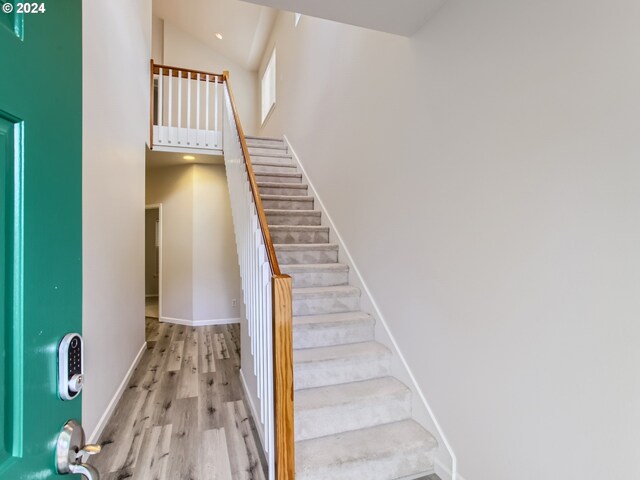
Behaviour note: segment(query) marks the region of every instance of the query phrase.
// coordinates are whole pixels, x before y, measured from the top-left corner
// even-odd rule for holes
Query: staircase
[[[375,319],[360,310],[360,290],[349,284],[349,267],[338,262],[338,245],[329,243],[329,228],[321,225],[321,212],[314,210],[314,201],[282,139],[246,137],[251,159],[281,271],[293,278],[293,317],[296,463],[296,480],[371,480],[412,479],[433,473],[433,459],[437,443],[433,436],[412,419],[410,389],[390,375],[392,352],[374,339]]]

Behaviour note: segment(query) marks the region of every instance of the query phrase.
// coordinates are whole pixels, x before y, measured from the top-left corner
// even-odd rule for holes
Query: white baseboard
[[[226,318],[216,319],[194,320],[183,319],[168,317],[160,317],[159,321],[165,323],[171,323],[180,325],[191,326],[200,326],[219,325],[223,325],[239,323],[241,322],[241,318]]]
[[[244,395],[247,402],[249,406],[250,412],[254,420],[259,437],[261,442],[261,446],[266,455],[267,453],[264,447],[265,444],[264,439],[264,432],[259,420],[258,412],[251,396],[248,389],[244,375],[242,369],[240,369],[239,374]]]
[[[282,136],[294,161],[300,168],[303,177],[303,181],[307,183],[311,193],[315,198],[314,209],[322,211],[323,225],[330,226],[330,241],[335,241],[339,246],[339,260],[348,265],[356,277],[351,279],[362,291],[361,299],[363,310],[371,309],[370,313],[376,318],[376,325],[381,325],[381,329],[376,328],[376,339],[387,346],[394,353],[394,357],[398,359],[397,368],[392,372],[412,390],[412,408],[414,419],[430,430],[432,425],[436,430],[431,432],[437,437],[439,443],[443,444],[451,458],[452,470],[457,470],[457,458],[424,394],[397,343],[380,309],[345,243],[315,187],[309,177],[305,168],[286,135]],[[447,477],[453,479],[454,474],[450,473]]]
[[[451,469],[440,460],[436,458],[434,463],[435,473],[443,480],[453,478]],[[466,480],[458,473],[455,480]]]
[[[145,341],[136,356],[118,388],[99,421],[96,427],[89,437],[88,442],[90,444],[98,443],[97,442],[105,427],[112,415],[114,410],[123,394],[132,375],[139,363],[144,353],[147,349],[147,343]]]

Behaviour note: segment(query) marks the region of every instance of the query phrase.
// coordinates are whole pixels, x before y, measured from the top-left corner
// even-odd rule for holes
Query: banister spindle
[[[172,115],[173,104],[172,99],[173,93],[172,95],[173,74],[173,70],[169,68],[169,87],[168,110],[168,120],[169,134],[169,138],[168,143],[171,143],[171,139]]]
[[[163,68],[161,67],[159,68],[158,89],[158,132],[159,142],[162,143],[163,133],[163,88]]]
[[[196,100],[197,104],[196,109],[196,130],[199,131],[200,129],[200,99],[201,81],[201,77],[199,72],[197,75],[197,91]]]
[[[192,85],[191,76],[191,72],[188,72],[187,75],[187,125],[187,129],[190,130],[191,124],[191,83]],[[189,141],[186,142],[189,143]]]

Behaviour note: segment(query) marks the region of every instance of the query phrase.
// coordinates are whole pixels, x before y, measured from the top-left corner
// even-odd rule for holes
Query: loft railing
[[[264,430],[263,440],[268,459],[269,480],[295,480],[293,389],[292,290],[291,276],[281,274],[240,120],[227,73],[218,74],[155,64],[151,59],[150,149],[186,151],[192,149],[202,150],[206,153],[224,153],[225,162],[242,284],[248,334],[251,340],[251,352],[241,352],[252,356],[254,371],[257,381],[259,406],[256,420]]]
[[[224,88],[224,155],[234,223],[248,327],[260,402],[260,420],[264,427],[265,448],[269,459],[269,480],[291,480],[295,478],[294,451],[292,305],[292,281],[290,276],[281,274],[258,188],[246,142],[227,73],[223,74]]]
[[[192,151],[200,153],[221,153],[223,145],[221,104],[223,97],[223,75],[178,67],[156,64],[151,59],[150,149],[182,151]]]

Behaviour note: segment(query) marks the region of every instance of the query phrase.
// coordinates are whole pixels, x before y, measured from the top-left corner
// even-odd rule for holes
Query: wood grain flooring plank
[[[182,340],[178,341],[172,340],[169,348],[168,359],[166,369],[168,371],[178,371],[181,369],[183,356],[184,346],[184,341]]]
[[[153,426],[161,426],[171,424],[173,421],[177,388],[178,372],[164,372],[160,384],[154,399],[154,403],[155,409],[151,418],[150,424]]]
[[[187,332],[187,336],[184,342],[184,349],[182,363],[178,380],[178,388],[176,397],[179,399],[193,397],[197,397],[199,389],[198,372],[198,333],[194,327]]]
[[[227,448],[226,437],[224,429],[215,429],[202,432],[201,450],[200,451],[201,465],[200,480],[233,480],[229,458],[229,453]]]
[[[198,343],[199,371],[201,373],[211,373],[216,371],[216,366],[212,335],[211,331],[209,327],[202,327],[199,331]]]
[[[167,478],[172,425],[154,427],[147,429],[142,444],[138,462],[133,473],[133,480],[159,480]]]
[[[199,446],[200,438],[197,427],[197,398],[176,399],[176,408],[174,412],[170,448],[168,473],[167,478],[173,480],[197,480],[200,471],[199,458],[200,450]]]
[[[265,476],[251,429],[251,425],[242,400],[234,402],[228,402],[225,406],[227,415],[225,415],[225,430],[233,478],[240,480],[264,480]]]
[[[238,368],[240,368],[240,355],[241,351],[240,344],[240,324],[230,324],[226,326],[226,330],[225,334],[229,341],[228,344],[230,348],[231,357],[234,361]]]
[[[114,472],[135,467],[143,436],[146,419],[143,418],[143,411],[145,403],[149,400],[149,391],[145,391],[139,392],[135,404],[129,406],[131,409],[131,413],[126,422],[117,431],[114,443],[117,447],[113,455],[110,471]]]
[[[216,358],[221,359],[229,359],[230,357],[227,346],[225,338],[224,333],[214,333],[214,341],[216,353]]]

